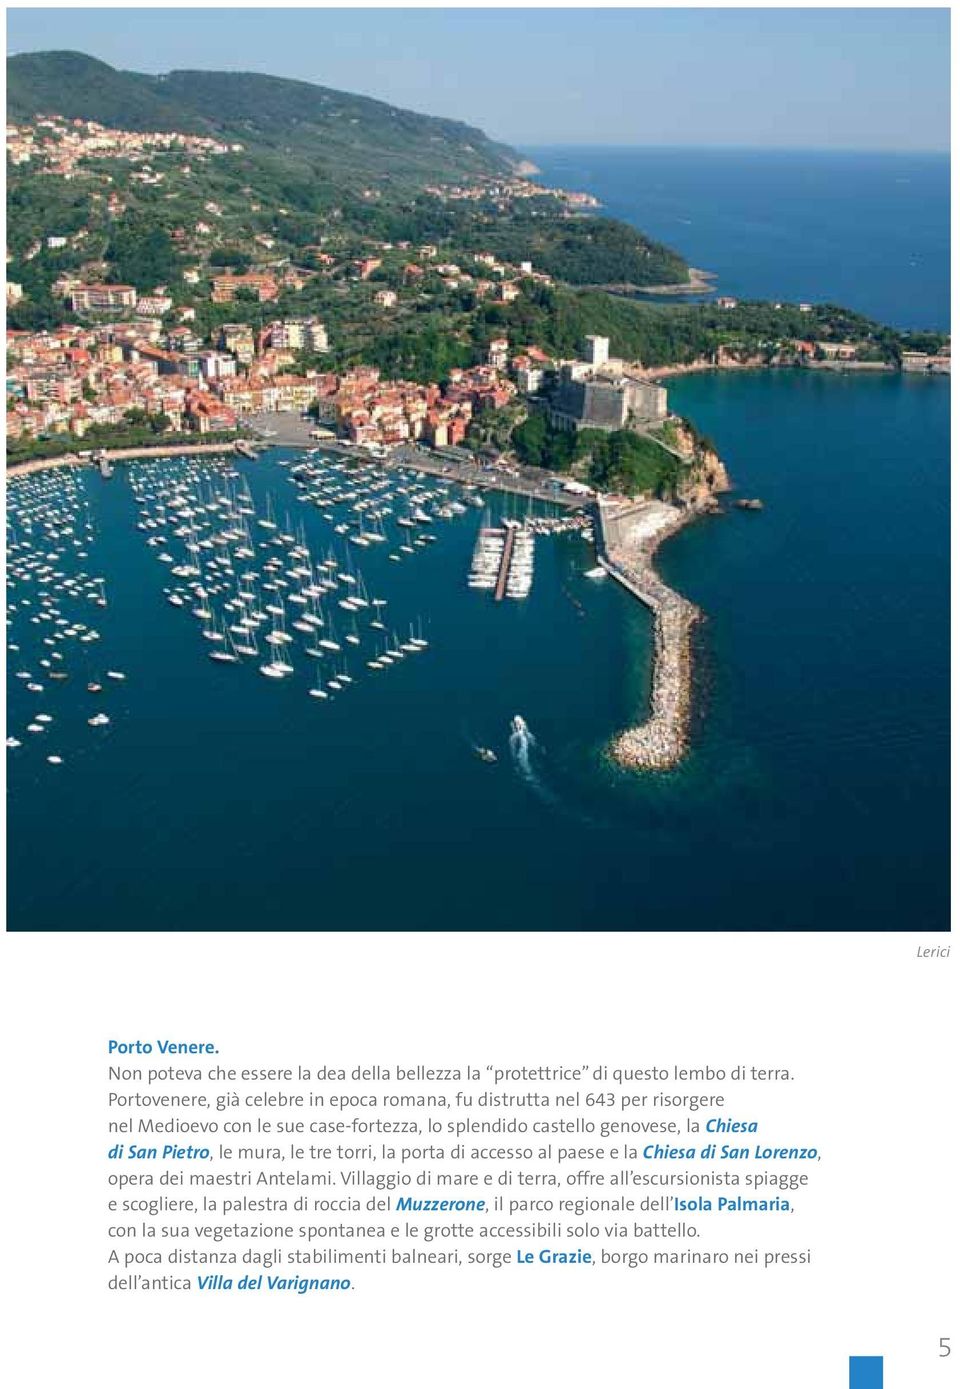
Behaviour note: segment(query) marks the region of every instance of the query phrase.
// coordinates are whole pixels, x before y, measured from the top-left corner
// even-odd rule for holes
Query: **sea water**
[[[949,330],[950,155],[832,151],[721,150],[555,147],[530,151],[545,182],[595,194],[608,215],[620,217],[679,251],[692,264],[716,273],[718,292],[743,298],[838,303],[897,327]]]

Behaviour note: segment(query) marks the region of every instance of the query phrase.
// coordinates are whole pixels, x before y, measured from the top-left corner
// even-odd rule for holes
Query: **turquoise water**
[[[464,584],[481,512],[472,509],[434,527],[438,542],[393,565],[382,545],[353,556],[401,629],[421,618],[429,649],[376,673],[358,659],[355,684],[323,703],[309,698],[309,662],[287,681],[264,680],[253,663],[221,666],[210,661],[195,622],[163,600],[171,576],[139,530],[130,470],[81,479],[94,533],[85,567],[105,579],[108,607],[89,607],[102,641],[84,647],[71,678],[33,693],[11,680],[10,730],[24,745],[10,752],[9,905],[13,929],[934,929],[947,927],[948,725],[948,383],[892,377],[867,381],[800,373],[704,376],[672,383],[672,404],[715,436],[742,491],[765,498],[766,510],[699,521],[663,549],[663,573],[708,614],[699,635],[694,749],[683,767],[668,776],[625,775],[603,759],[603,745],[645,700],[651,629],[646,612],[610,582],[585,579],[593,553],[577,536],[540,538],[530,599],[497,605]],[[277,450],[258,463],[239,463],[262,514],[268,490],[321,556],[333,538],[319,511],[301,505]],[[537,739],[527,759],[509,746],[510,719],[521,713]],[[22,635],[11,668],[36,670],[21,609],[10,631]],[[128,676],[93,697],[85,681],[109,666]],[[22,731],[41,708],[54,720],[38,735]],[[93,709],[109,711],[109,727],[88,728]],[[497,764],[480,762],[475,745],[494,748]]]
[[[748,298],[839,303],[898,327],[946,330],[949,326],[950,162],[947,154],[810,151],[570,148],[554,147],[530,152],[546,182],[591,192],[601,199],[608,214],[620,217],[679,250],[690,263],[717,273],[719,292]]]

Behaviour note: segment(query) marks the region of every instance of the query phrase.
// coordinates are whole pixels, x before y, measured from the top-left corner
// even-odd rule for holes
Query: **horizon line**
[[[706,153],[723,152],[767,153],[865,154],[950,156],[952,152],[951,147],[897,147],[841,145],[835,146],[801,145],[754,145],[742,143],[716,144],[702,144],[687,141],[675,143],[577,140],[525,141],[513,137],[493,136],[498,142],[511,144],[521,153],[525,150],[599,149],[622,150],[644,150],[670,152],[681,150],[693,150]]]

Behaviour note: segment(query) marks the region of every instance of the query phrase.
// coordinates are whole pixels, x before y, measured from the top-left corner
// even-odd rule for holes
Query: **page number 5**
[[[940,1346],[940,1358],[944,1358],[950,1356],[952,1352],[950,1341],[951,1337],[941,1337],[939,1342]]]

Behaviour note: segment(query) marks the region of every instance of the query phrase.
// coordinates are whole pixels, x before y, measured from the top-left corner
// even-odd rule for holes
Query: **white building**
[[[487,352],[487,365],[503,371],[507,365],[509,349],[509,341],[505,338],[498,338],[490,341]]]
[[[211,351],[201,354],[200,359],[201,372],[206,380],[214,380],[237,376],[237,364],[235,358],[228,353]]]
[[[606,364],[609,360],[609,353],[610,343],[609,338],[590,334],[585,339],[584,352],[586,360],[592,368],[597,368]]]
[[[523,394],[530,395],[537,394],[543,385],[545,377],[544,370],[538,366],[524,366],[517,369],[517,384],[519,389]]]

